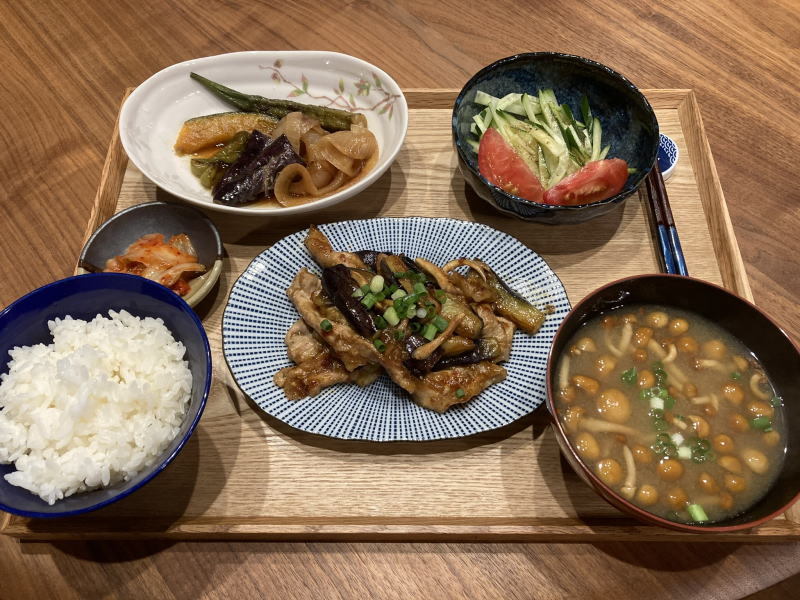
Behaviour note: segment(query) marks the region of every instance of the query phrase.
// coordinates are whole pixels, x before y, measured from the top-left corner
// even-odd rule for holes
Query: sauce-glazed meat
[[[335,250],[321,231],[312,226],[304,244],[323,270],[321,278],[302,268],[286,292],[303,319],[291,327],[286,338],[289,358],[297,364],[277,372],[275,381],[291,400],[315,394],[331,384],[355,382],[362,386],[372,382],[382,370],[421,406],[439,412],[468,401],[506,376],[506,369],[497,363],[508,360],[516,326],[534,334],[533,321],[544,322],[544,313],[511,291],[485,263],[476,259],[457,259],[441,267],[427,260],[374,250],[346,252]]]

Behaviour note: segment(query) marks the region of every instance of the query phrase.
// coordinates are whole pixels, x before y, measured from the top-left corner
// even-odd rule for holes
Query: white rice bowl
[[[47,322],[54,343],[14,348],[9,353],[8,373],[0,375],[0,464],[15,463],[16,470],[4,476],[9,483],[29,490],[50,504],[73,494],[129,480],[143,469],[153,464],[179,432],[191,396],[192,374],[184,357],[185,347],[175,339],[161,319],[136,317],[124,311],[109,311],[109,318],[98,315],[90,322],[67,317]]]

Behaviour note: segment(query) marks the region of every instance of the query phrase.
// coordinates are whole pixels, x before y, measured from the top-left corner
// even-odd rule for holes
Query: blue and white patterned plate
[[[291,402],[273,382],[273,375],[280,369],[290,365],[284,341],[286,331],[300,317],[285,292],[302,266],[319,274],[320,269],[302,244],[307,231],[291,234],[257,256],[234,284],[223,317],[223,351],[238,386],[266,413],[300,430],[337,438],[379,441],[422,441],[467,436],[504,426],[534,411],[545,399],[546,364],[551,342],[570,305],[562,283],[540,256],[511,236],[481,224],[447,219],[412,217],[349,221],[320,226],[337,250],[352,251],[374,249],[426,258],[440,265],[460,256],[483,258],[508,285],[538,306],[550,305],[555,309],[535,336],[515,332],[510,360],[504,363],[509,375],[466,404],[454,406],[442,415],[416,405],[407,394],[385,375],[366,388],[343,383],[326,389],[316,397]]]

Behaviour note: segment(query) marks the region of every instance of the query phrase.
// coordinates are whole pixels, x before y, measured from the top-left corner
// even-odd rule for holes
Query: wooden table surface
[[[458,88],[485,63],[522,51],[555,50],[584,55],[613,67],[644,88],[694,88],[756,301],[779,320],[794,339],[800,341],[800,262],[798,194],[793,159],[800,142],[797,72],[800,67],[800,4],[793,0],[764,3],[711,1],[629,2],[567,0],[549,5],[502,1],[474,4],[444,0],[434,3],[355,1],[324,3],[201,2],[23,0],[0,3],[0,42],[5,69],[0,84],[2,194],[0,198],[0,306],[47,282],[69,275],[80,247],[122,91],[172,63],[196,57],[240,50],[325,49],[356,55],[386,70],[404,87]],[[796,597],[793,587],[800,583],[800,545],[673,544],[547,544],[165,543],[22,543],[0,536],[0,600],[48,596],[56,598],[438,597],[615,597],[681,598]]]

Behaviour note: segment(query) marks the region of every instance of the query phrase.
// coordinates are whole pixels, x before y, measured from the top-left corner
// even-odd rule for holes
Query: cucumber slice
[[[499,99],[489,94],[482,91],[478,90],[475,97],[474,102],[480,105],[487,106],[492,103],[498,101]]]
[[[479,113],[473,117],[473,123],[471,126],[471,132],[474,125],[479,131],[479,136],[483,135],[488,127]]]
[[[531,122],[538,123],[539,121],[536,115],[540,112],[540,105],[538,99],[528,94],[522,94],[521,103],[525,111],[525,114]]]
[[[549,183],[550,175],[549,171],[542,146],[540,145],[538,149],[538,164],[540,175],[539,175],[542,186],[546,189],[549,187]]]
[[[584,124],[587,129],[591,128],[592,113],[589,104],[588,97],[584,94],[581,99],[581,111]]]
[[[509,112],[521,116],[526,116],[526,113],[521,102],[522,93],[511,93],[498,100],[495,106],[497,110],[501,110],[505,112]]]
[[[601,150],[601,146],[602,128],[599,119],[594,119],[593,123],[592,134],[592,148],[591,161],[598,160]]]

